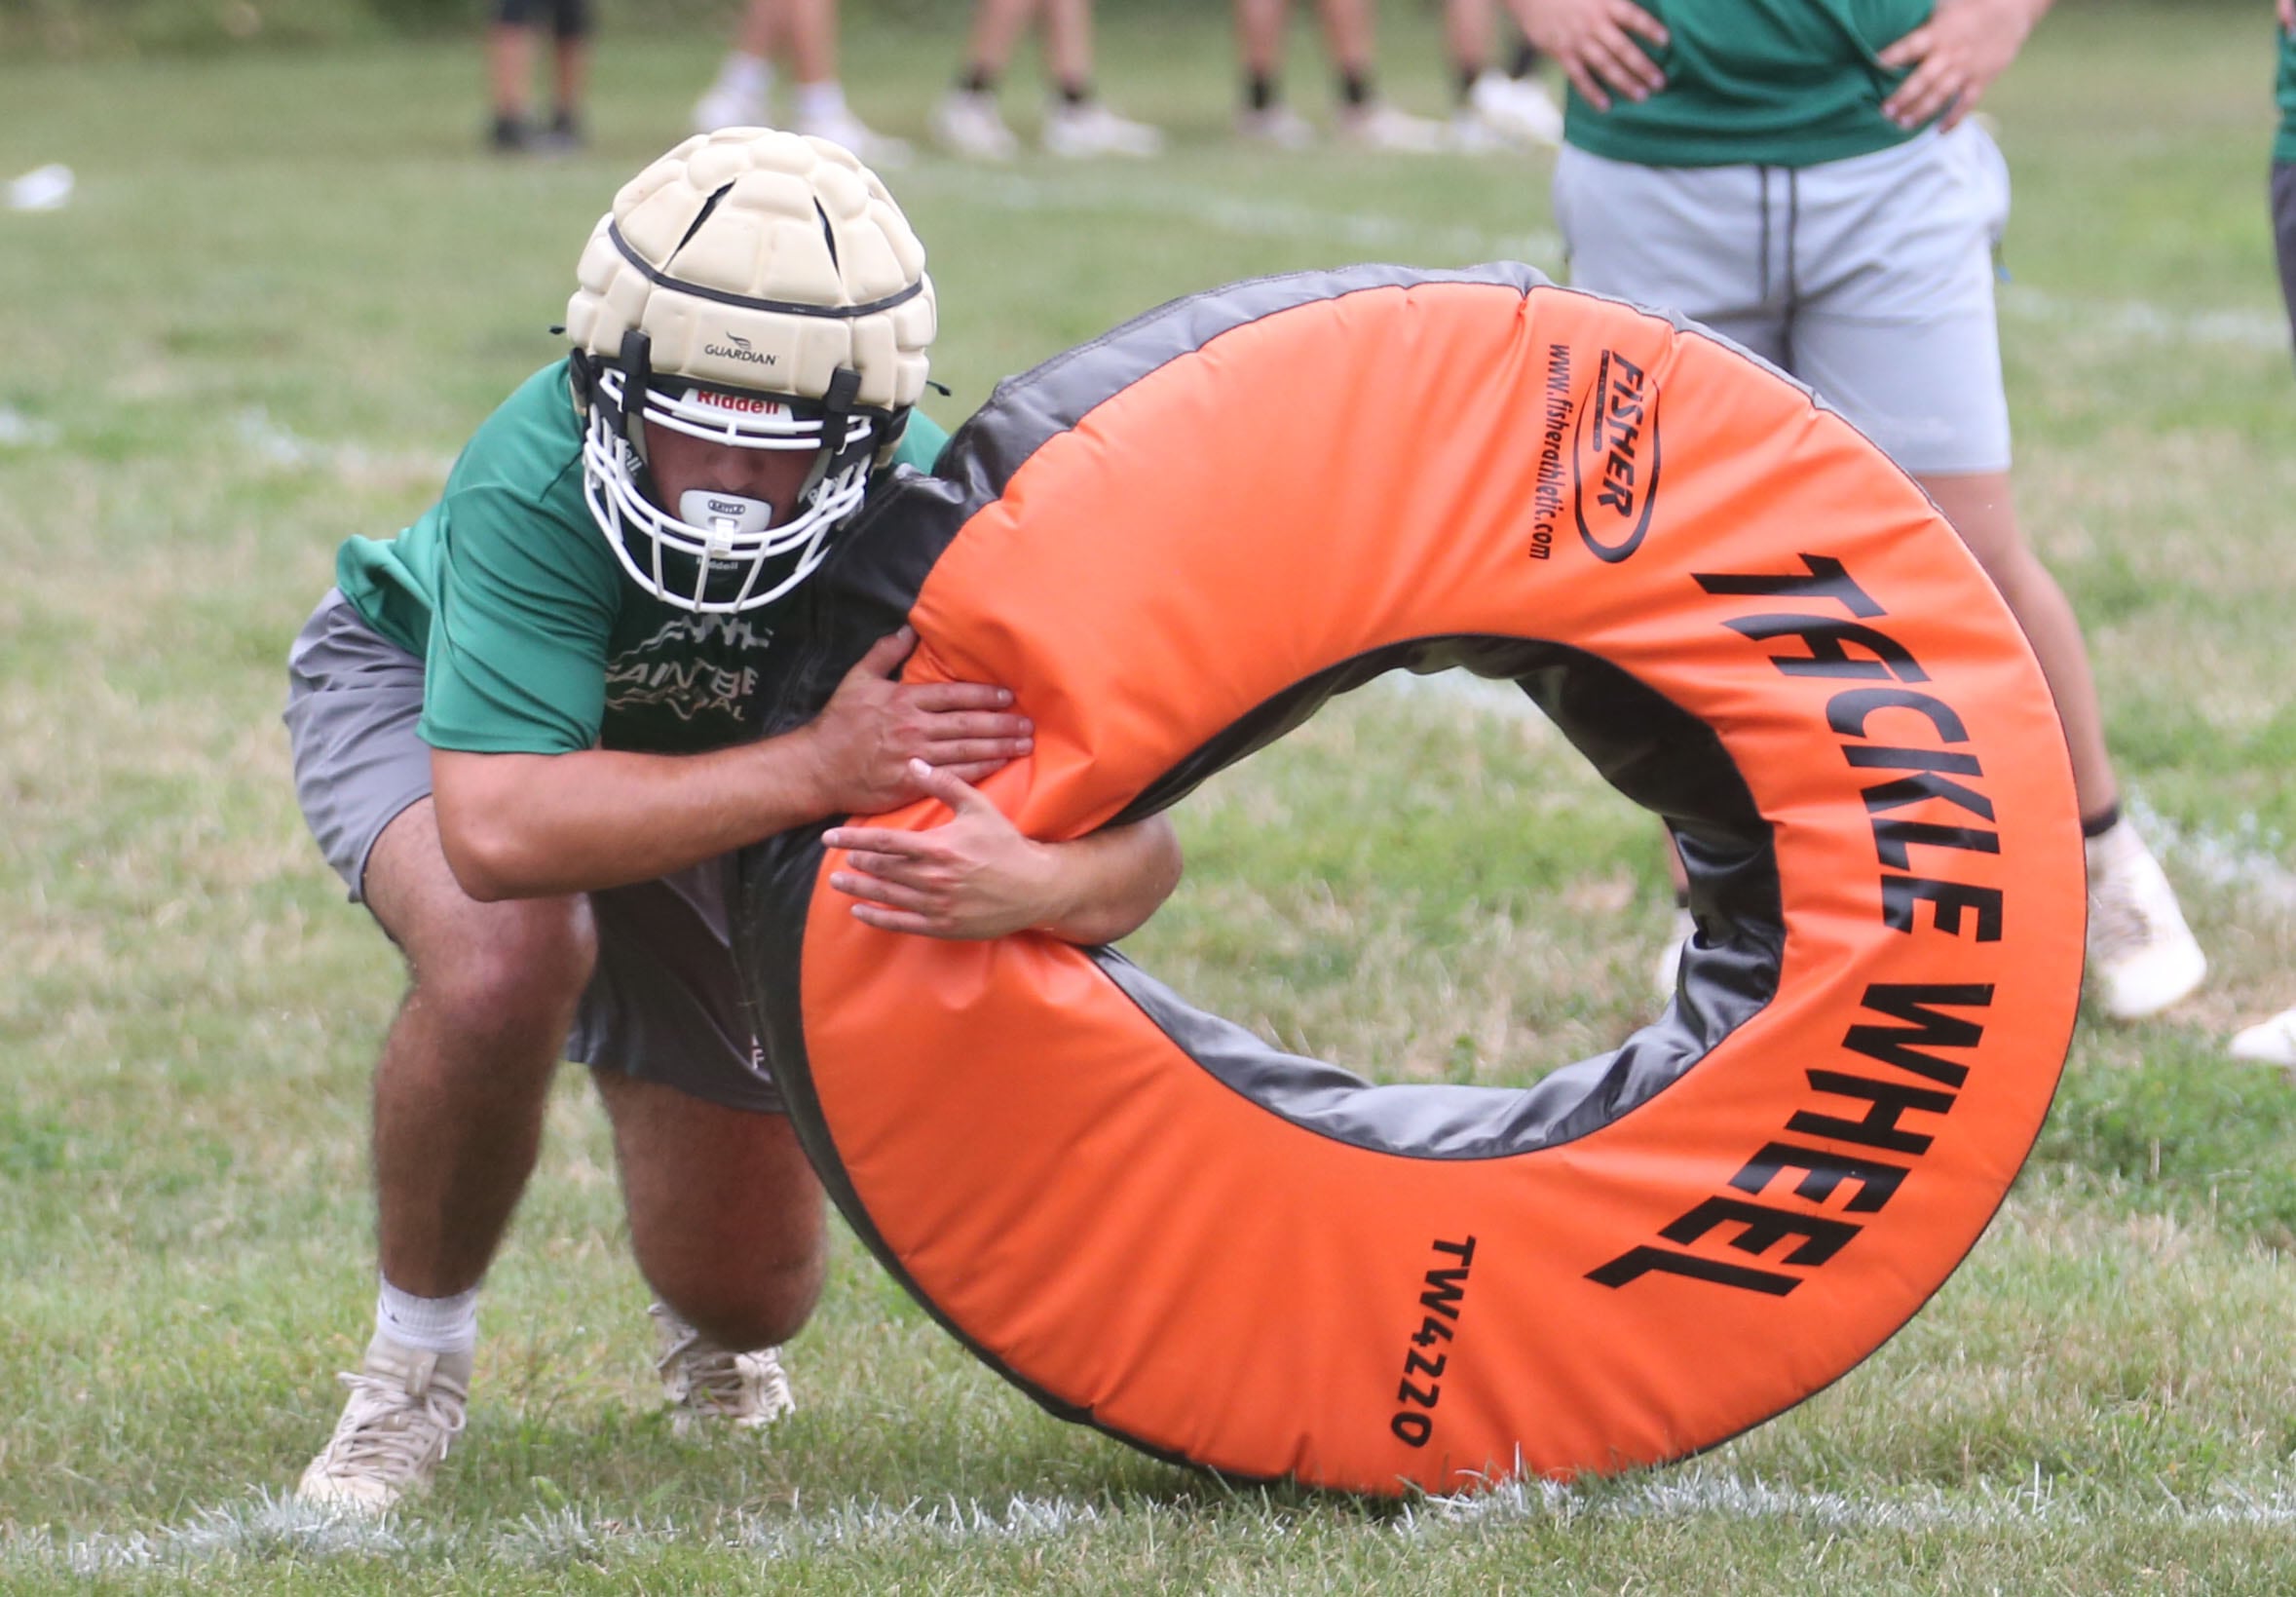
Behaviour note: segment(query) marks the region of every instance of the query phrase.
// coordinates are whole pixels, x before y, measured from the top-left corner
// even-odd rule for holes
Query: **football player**
[[[1034,927],[1085,943],[1113,940],[1146,920],[1179,879],[1178,846],[1161,818],[1053,846],[1022,838],[970,784],[1031,749],[1031,724],[994,684],[901,685],[894,674],[914,641],[905,628],[880,641],[807,726],[765,739],[754,720],[781,664],[781,602],[818,567],[881,473],[930,464],[945,435],[918,413],[936,313],[922,248],[883,183],[838,144],[740,128],[689,139],[623,187],[586,244],[567,318],[568,354],[520,385],[473,434],[432,509],[395,539],[347,541],[330,590],[292,646],[287,714],[300,804],[328,859],[406,958],[410,985],[381,1049],[373,1099],[381,1286],[375,1329],[334,1434],[301,1478],[301,1496],[377,1514],[427,1483],[466,1419],[479,1284],[534,1163],[550,1077],[561,1058],[587,1064],[611,1121],[635,1257],[658,1298],[659,1369],[678,1423],[770,1424],[793,1402],[776,1349],[804,1324],[823,1284],[824,1202],[744,1015],[727,928],[733,853],[781,829],[935,795],[957,812],[948,825],[854,857],[836,882],[871,925],[922,934],[977,938]]]

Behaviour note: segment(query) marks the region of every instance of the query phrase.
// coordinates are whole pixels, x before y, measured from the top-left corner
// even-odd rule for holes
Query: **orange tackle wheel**
[[[1564,1067],[1528,1089],[1369,1084],[1190,1008],[1118,954],[1030,935],[956,944],[871,931],[828,888],[818,827],[770,841],[745,859],[739,953],[792,1113],[840,1207],[884,1261],[950,1330],[1048,1407],[1158,1453],[1231,1473],[1372,1492],[1452,1489],[1517,1467],[1554,1476],[1645,1464],[1707,1448],[1822,1389],[1900,1328],[1973,1246],[2039,1131],[2068,1044],[2081,973],[2085,877],[2069,764],[2046,685],[2014,619],[1925,495],[1848,424],[1772,369],[1698,329],[1503,265],[1448,273],[1374,266],[1248,283],[1176,302],[1007,384],[955,437],[934,479],[908,477],[876,502],[792,621],[802,662],[775,724],[803,718],[875,637],[909,617],[922,638],[907,676],[1006,683],[1036,724],[1035,752],[983,786],[1030,836],[1063,839],[1150,813],[1381,670],[1457,665],[1519,683],[1620,790],[1667,818],[1682,847],[1702,926],[1672,1008],[1614,1052]],[[925,828],[947,813],[921,803],[877,823]]]

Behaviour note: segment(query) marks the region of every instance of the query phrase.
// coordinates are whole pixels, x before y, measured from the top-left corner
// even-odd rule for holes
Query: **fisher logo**
[[[776,357],[770,353],[758,353],[749,340],[736,334],[728,333],[724,344],[704,344],[704,354],[715,358],[742,361],[771,367],[778,363]]]
[[[1577,480],[1576,516],[1581,539],[1593,554],[1608,563],[1619,563],[1634,555],[1648,531],[1659,481],[1661,461],[1656,388],[1643,369],[1614,350],[1603,351],[1593,391],[1580,417],[1574,448]]]

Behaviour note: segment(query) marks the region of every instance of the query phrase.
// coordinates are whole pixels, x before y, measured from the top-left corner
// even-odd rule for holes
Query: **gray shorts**
[[[1654,168],[1609,160],[1566,145],[1554,173],[1554,209],[1567,246],[1572,285],[1684,315],[1800,378],[1913,475],[1951,475],[2007,471],[2012,451],[1993,294],[1993,249],[2007,224],[2010,196],[2006,163],[1982,128],[1968,122],[1945,135],[1931,131],[1881,152],[1799,169],[1747,166]]]
[[[735,885],[733,856],[726,856],[654,881],[591,893],[598,961],[568,1039],[567,1058],[668,1085],[713,1103],[749,1111],[784,1113],[782,1098],[763,1060],[731,953],[729,906]],[[374,632],[341,594],[330,590],[290,648],[287,723],[299,805],[326,858],[358,901],[368,856],[389,822],[431,792],[430,748],[416,734],[423,703],[424,662]]]

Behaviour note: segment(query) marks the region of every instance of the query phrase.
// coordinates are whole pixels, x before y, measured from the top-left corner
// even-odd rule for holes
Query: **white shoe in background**
[[[62,209],[70,201],[75,185],[74,173],[69,167],[59,164],[50,164],[32,170],[11,180],[6,187],[6,205],[9,209],[19,211],[43,211]]]
[[[958,89],[950,92],[938,102],[930,118],[930,131],[935,141],[951,153],[976,161],[1004,162],[1014,158],[1021,144],[1003,119],[994,95]]]
[[[1558,147],[1562,139],[1563,111],[1542,84],[1530,79],[1517,79],[1495,71],[1486,71],[1470,87],[1468,108],[1484,126],[1508,142],[1525,146]]]
[[[905,140],[877,133],[847,109],[799,118],[793,131],[805,135],[823,138],[846,147],[872,169],[896,169],[909,164],[913,151]]]
[[[1412,115],[1381,100],[1373,100],[1361,105],[1345,107],[1339,112],[1337,126],[1340,138],[1359,147],[1385,152],[1421,154],[1440,153],[1451,147],[1451,136],[1447,124]]]
[[[1236,135],[1244,141],[1288,151],[1305,150],[1317,143],[1317,134],[1312,125],[1288,106],[1279,103],[1261,109],[1246,109],[1239,113],[1236,122]]]
[[[694,132],[705,133],[732,127],[767,127],[772,125],[766,96],[763,93],[746,91],[719,83],[704,94],[695,106],[692,122]]]
[[[1043,148],[1054,156],[1076,159],[1111,156],[1146,160],[1161,153],[1165,137],[1157,128],[1120,116],[1096,99],[1075,104],[1056,102],[1049,108],[1042,132]]]
[[[2232,1057],[2244,1061],[2276,1065],[2288,1069],[2296,1069],[2296,1008],[2289,1008],[2242,1030],[2232,1039],[2228,1050]]]
[[[2117,1020],[2139,1020],[2162,1011],[2194,992],[2205,974],[2207,961],[2185,922],[2172,886],[2131,824],[2124,820],[2088,842],[2089,911],[2088,972],[2106,1014]]]

